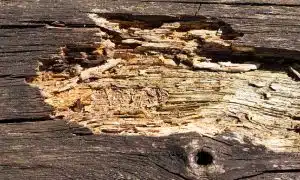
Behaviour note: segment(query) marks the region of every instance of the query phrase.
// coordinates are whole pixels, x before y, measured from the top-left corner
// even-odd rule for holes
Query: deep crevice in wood
[[[288,169],[284,170],[269,170],[265,171],[255,174],[247,176],[244,176],[233,180],[240,180],[247,179],[251,178],[256,177],[263,174],[275,174],[280,173],[278,174],[285,173],[299,173],[300,171],[300,169]]]
[[[0,29],[20,29],[35,28],[39,28],[44,27],[44,25],[34,24],[28,24],[24,25],[18,24],[13,24],[5,25],[1,24],[0,27]]]
[[[14,124],[17,123],[32,122],[36,122],[43,121],[51,119],[50,116],[51,115],[43,117],[37,118],[25,118],[19,117],[21,118],[17,118],[13,119],[15,118],[2,119],[0,120],[0,124],[12,124],[10,123]]]
[[[243,33],[236,31],[231,28],[230,24],[226,23],[219,19],[213,17],[197,16],[179,15],[175,16],[161,15],[143,15],[139,14],[121,13],[94,13],[101,17],[105,18],[110,21],[120,23],[120,28],[124,28],[126,29],[130,27],[137,27],[143,29],[150,29],[162,27],[163,23],[172,23],[177,22],[181,23],[181,27],[175,29],[180,32],[183,31],[183,32],[188,31],[192,29],[199,29],[216,30],[221,30],[222,34],[221,38],[224,39],[230,40],[243,36]],[[195,27],[192,26],[199,26]]]
[[[47,25],[53,27],[58,27],[63,28],[61,27],[68,28],[94,28],[98,27],[94,24],[88,23],[72,23],[60,21],[49,21],[45,20],[41,21],[35,21],[33,20],[29,21],[20,21],[23,23],[28,23],[33,24],[28,26],[36,26],[45,27]]]

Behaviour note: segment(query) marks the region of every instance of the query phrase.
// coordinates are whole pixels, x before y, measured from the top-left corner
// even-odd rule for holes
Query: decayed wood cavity
[[[165,135],[173,133],[194,131],[211,136],[226,132],[235,132],[237,139],[243,142],[244,137],[252,139],[254,143],[261,144],[278,151],[299,151],[300,84],[289,76],[282,66],[267,66],[258,61],[246,61],[239,59],[231,62],[220,59],[213,59],[206,56],[206,49],[214,49],[218,51],[232,51],[234,47],[226,40],[237,38],[242,35],[232,29],[227,25],[214,19],[204,19],[200,17],[186,17],[138,16],[119,14],[90,14],[89,17],[95,21],[99,28],[99,42],[87,44],[69,44],[61,48],[59,57],[45,60],[41,62],[39,76],[30,83],[39,86],[43,92],[47,102],[55,108],[54,116],[76,122],[89,128],[95,133],[116,133],[124,135]],[[235,50],[239,52],[250,52],[254,49],[249,47]]]

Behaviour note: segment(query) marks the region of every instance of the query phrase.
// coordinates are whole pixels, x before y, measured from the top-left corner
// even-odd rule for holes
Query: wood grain
[[[90,135],[89,130],[72,124],[66,124],[64,121],[56,120],[54,121],[49,121],[29,123],[7,124],[1,124],[0,129],[1,135],[0,176],[5,179],[105,179],[109,178],[116,179],[222,179],[259,179],[288,178],[295,179],[299,178],[300,168],[299,154],[295,153],[282,154],[278,154],[268,151],[263,147],[253,145],[248,142],[243,144],[231,139],[232,135],[226,134],[214,138],[202,136],[194,133],[168,136],[158,138],[154,137],[132,136],[98,136]],[[212,161],[206,159],[212,156]]]
[[[16,0],[0,2],[0,158],[0,177],[4,179],[273,179],[277,178],[288,179],[300,179],[299,145],[298,130],[294,124],[299,124],[299,82],[292,76],[288,77],[288,67],[294,63],[299,64],[300,54],[299,27],[300,2],[295,0],[280,1],[276,0],[242,0],[210,1],[150,2],[115,0],[117,1],[102,0],[51,0],[29,1]],[[39,62],[61,58],[62,48],[68,45],[92,44],[101,40],[96,34],[100,29],[88,15],[119,12],[137,15],[156,15],[174,17],[181,15],[197,16],[203,21],[220,23],[214,30],[220,29],[224,31],[223,26],[243,35],[225,40],[233,47],[251,47],[252,52],[234,52],[218,48],[207,48],[205,54],[217,62],[223,60],[234,60],[240,63],[252,58],[263,63],[262,69],[242,74],[221,73],[205,71],[195,72],[191,69],[183,69],[146,62],[140,64],[128,63],[126,68],[131,68],[133,72],[127,71],[120,72],[120,76],[106,76],[103,82],[116,84],[107,88],[114,93],[132,91],[137,91],[136,86],[144,83],[159,90],[170,92],[170,98],[153,111],[163,114],[158,120],[164,120],[166,116],[181,118],[193,118],[192,114],[200,109],[207,124],[230,122],[235,126],[242,122],[248,125],[239,127],[234,133],[210,136],[193,133],[165,136],[161,137],[94,135],[87,129],[61,120],[48,120],[54,109],[44,102],[45,95],[35,86],[28,84],[32,78],[38,75]],[[260,133],[262,137],[271,130],[278,130],[279,141],[270,141],[269,147],[286,151],[295,151],[287,153],[275,153],[263,146],[254,145],[250,140],[237,137],[239,130],[249,131],[249,127]],[[209,161],[210,155],[203,156],[208,165],[199,165],[197,152],[205,151],[212,155],[213,162]],[[137,78],[133,71],[144,70],[150,74],[144,78]],[[275,147],[283,142],[288,143],[286,147]],[[288,132],[292,132],[294,136],[282,137]],[[162,86],[158,88],[154,82],[159,82]],[[261,87],[260,81],[266,82],[265,86]],[[118,106],[117,102],[112,101],[112,105]],[[293,121],[293,127],[288,123]]]

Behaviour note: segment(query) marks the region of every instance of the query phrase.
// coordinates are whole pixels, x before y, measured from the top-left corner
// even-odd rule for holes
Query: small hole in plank
[[[208,152],[201,150],[203,151],[198,152],[196,156],[196,161],[198,165],[203,165],[205,166],[209,165],[213,163],[213,156]]]

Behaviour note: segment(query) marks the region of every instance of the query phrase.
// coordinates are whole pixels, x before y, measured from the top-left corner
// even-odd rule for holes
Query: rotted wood
[[[1,137],[0,176],[4,179],[115,179],[231,179],[272,179],[276,178],[299,179],[300,167],[299,153],[275,153],[268,151],[263,146],[255,146],[246,140],[243,144],[234,140],[232,134],[225,134],[215,137],[201,136],[195,133],[173,135],[166,137],[120,136],[95,136],[87,129],[59,120],[8,124],[0,124]]]
[[[277,54],[274,56],[289,56],[298,59],[299,55],[300,44],[298,32],[300,30],[298,25],[300,9],[299,2],[294,0],[288,1],[282,1],[278,0],[270,1],[252,0],[240,1],[236,0],[214,1],[198,0],[190,1],[186,0],[180,1],[175,0],[173,1],[163,1],[143,1],[146,2],[153,2],[169,4],[191,4],[198,5],[197,15],[201,15],[206,17],[217,18],[229,24],[234,29],[244,34],[243,36],[233,41],[234,46],[245,46],[258,47],[257,51],[266,54]],[[283,49],[280,51],[276,51],[276,49]]]
[[[74,1],[15,1],[0,1],[0,83],[0,120],[1,144],[0,177],[7,179],[153,179],[264,179],[285,178],[296,179],[300,176],[299,153],[300,110],[299,71],[299,2],[293,1],[202,1],[173,3],[161,2],[80,0]],[[48,120],[50,116],[74,122],[69,124],[62,120]],[[193,131],[198,133],[169,135],[173,133],[184,133]],[[90,129],[80,128],[73,123],[77,123]],[[175,30],[178,23],[185,28]]]
[[[292,61],[270,64],[270,60],[266,57],[258,57],[242,52],[234,57],[231,53],[232,48],[229,42],[221,38],[227,33],[219,33],[215,26],[219,26],[219,21],[206,22],[205,18],[194,16],[182,16],[176,17],[170,16],[136,15],[120,13],[93,13],[88,15],[99,28],[97,34],[102,41],[96,43],[67,45],[60,52],[61,56],[55,59],[46,59],[41,61],[39,76],[31,81],[32,85],[38,86],[44,93],[46,100],[55,110],[54,116],[73,121],[90,128],[95,133],[116,133],[126,135],[138,134],[143,135],[166,135],[173,133],[195,131],[206,134],[214,135],[227,130],[237,132],[242,136],[251,137],[253,141],[278,151],[299,151],[298,119],[299,115],[299,95],[297,77],[289,76],[292,66],[296,68],[297,63]],[[228,59],[218,58],[212,58],[206,53],[210,50],[227,54]]]

